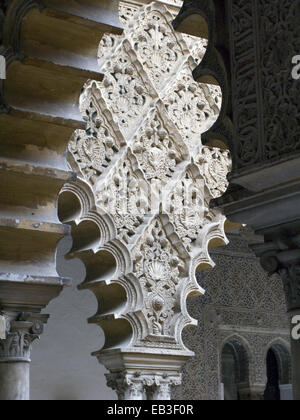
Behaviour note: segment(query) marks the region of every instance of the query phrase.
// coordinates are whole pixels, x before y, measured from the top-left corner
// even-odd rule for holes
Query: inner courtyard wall
[[[211,252],[217,267],[197,275],[200,285],[206,289],[206,296],[191,298],[188,307],[190,314],[198,320],[199,326],[184,330],[184,342],[196,353],[196,357],[184,366],[183,385],[173,393],[173,399],[215,400],[221,398],[220,356],[223,345],[230,337],[239,337],[249,343],[250,353],[250,375],[252,383],[265,384],[265,357],[269,344],[279,339],[286,344],[289,340],[285,304],[281,281],[276,275],[269,278],[260,267],[259,262],[247,245],[251,242],[251,234],[230,234],[230,245]],[[87,291],[77,292],[76,287],[85,275],[83,264],[78,260],[67,261],[64,257],[71,244],[69,239],[63,239],[58,251],[58,268],[61,275],[74,277],[73,287],[67,289],[50,305],[53,315],[49,321],[41,341],[36,344],[33,351],[31,381],[31,399],[36,400],[116,400],[116,394],[107,387],[104,375],[106,369],[88,354],[103,344],[103,336],[97,327],[86,323],[86,319],[97,305],[93,294]]]
[[[289,345],[289,329],[286,311],[286,306],[283,289],[279,276],[275,275],[269,277],[260,266],[259,261],[249,247],[252,242],[257,242],[257,238],[247,229],[240,234],[229,234],[229,246],[212,251],[211,254],[216,266],[213,270],[203,271],[198,274],[198,282],[206,291],[205,297],[200,298],[196,297],[191,299],[188,304],[189,313],[198,320],[198,327],[185,330],[183,338],[185,343],[195,352],[196,357],[185,364],[182,387],[175,391],[174,397],[179,399],[214,400],[222,398],[221,383],[221,355],[224,344],[232,338],[236,339],[244,345],[249,354],[249,374],[250,386],[259,386],[263,392],[267,383],[266,372],[266,354],[272,343],[278,341],[288,349]]]

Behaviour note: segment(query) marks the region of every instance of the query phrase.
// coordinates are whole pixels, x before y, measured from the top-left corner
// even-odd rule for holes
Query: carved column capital
[[[262,266],[271,276],[275,273],[279,274],[282,280],[286,297],[287,307],[289,312],[300,308],[300,249],[298,246],[300,236],[297,234],[294,236],[278,234],[278,235],[272,237],[272,240],[266,240],[265,243],[252,246],[253,249],[260,260]]]
[[[297,260],[292,263],[288,267],[284,267],[279,269],[279,273],[283,282],[286,298],[288,309],[288,311],[292,311],[300,308],[300,250],[298,250],[299,256]]]
[[[148,400],[171,400],[172,391],[172,387],[181,385],[182,381],[182,375],[180,374],[176,375],[176,376],[164,374],[165,375],[155,375],[153,379],[153,383],[148,392]]]
[[[30,359],[32,343],[42,334],[44,327],[44,323],[46,323],[48,319],[48,315],[40,315],[28,313],[22,313],[18,314],[12,313],[1,313],[1,317],[5,320],[6,328],[1,335],[7,337],[4,339],[0,339],[0,363],[10,362],[26,362],[30,363]]]
[[[144,379],[142,375],[138,372],[131,374],[124,372],[118,373],[106,374],[107,381],[107,385],[116,391],[119,400],[144,400],[146,395],[145,390],[144,383]]]
[[[181,374],[175,375],[161,374],[157,374],[146,372],[134,372],[129,373],[125,371],[125,372],[106,374],[107,381],[107,385],[117,392],[119,400],[171,400],[171,395],[172,387],[180,385],[182,378]]]

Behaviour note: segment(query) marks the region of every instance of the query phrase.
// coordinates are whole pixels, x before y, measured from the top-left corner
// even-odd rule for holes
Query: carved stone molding
[[[299,41],[300,37],[298,21],[300,16],[299,4],[290,0],[282,1],[248,1],[236,0],[227,3],[226,10],[228,17],[227,24],[229,44],[230,63],[228,63],[228,73],[231,77],[231,93],[234,134],[234,141],[229,146],[232,153],[234,171],[231,176],[232,182],[245,186],[243,178],[248,177],[254,190],[256,181],[252,179],[259,169],[267,169],[271,164],[284,162],[284,159],[291,159],[299,155],[299,126],[298,122],[299,108],[298,100],[300,84],[291,77],[292,57],[299,51],[300,45]]]

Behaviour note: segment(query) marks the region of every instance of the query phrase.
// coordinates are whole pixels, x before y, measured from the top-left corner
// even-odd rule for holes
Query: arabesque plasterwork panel
[[[209,209],[210,200],[223,194],[228,186],[227,175],[231,168],[231,159],[228,151],[202,145],[201,135],[213,125],[218,117],[222,101],[221,91],[219,87],[193,81],[192,71],[205,54],[206,42],[199,38],[195,44],[191,38],[174,31],[172,24],[175,10],[160,2],[142,5],[137,2],[123,2],[119,10],[124,27],[123,36],[106,34],[100,43],[98,55],[103,81],[88,81],[84,88],[80,100],[80,111],[86,123],[86,130],[77,130],[69,143],[70,163],[79,173],[79,181],[71,186],[66,186],[63,192],[73,191],[82,206],[82,212],[73,222],[77,227],[76,232],[84,232],[84,223],[94,221],[96,239],[90,249],[75,253],[86,264],[87,278],[81,287],[93,290],[99,302],[98,313],[90,320],[102,327],[106,336],[105,349],[94,354],[111,372],[108,381],[121,398],[150,398],[170,397],[171,387],[180,383],[182,364],[193,355],[182,341],[182,332],[186,325],[195,325],[186,308],[186,299],[191,295],[202,295],[203,291],[196,281],[196,271],[201,265],[214,266],[207,247],[210,242],[227,243],[224,227],[225,219],[219,212]],[[138,354],[144,369],[136,368],[129,361],[132,353]],[[147,369],[161,375],[165,379],[150,380],[146,373]],[[123,366],[118,365],[118,354],[123,356]],[[171,376],[167,367],[168,363],[174,364]],[[169,2],[174,8],[180,2]],[[166,362],[159,362],[158,354]]]

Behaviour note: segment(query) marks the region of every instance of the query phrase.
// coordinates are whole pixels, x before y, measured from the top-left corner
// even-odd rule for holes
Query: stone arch
[[[240,336],[235,335],[227,338],[222,344],[220,354],[220,367],[221,371],[220,373],[222,382],[224,389],[224,399],[237,399],[235,400],[245,399],[245,390],[248,390],[250,385],[250,348],[245,339]],[[228,368],[230,371],[232,367],[230,364],[234,366],[233,374],[231,378],[228,375]]]
[[[290,345],[284,339],[278,338],[269,343],[266,349],[265,354],[265,361],[269,350],[272,350],[276,358],[277,364],[278,365],[279,381],[280,385],[291,384],[292,379],[291,376],[291,362]]]

